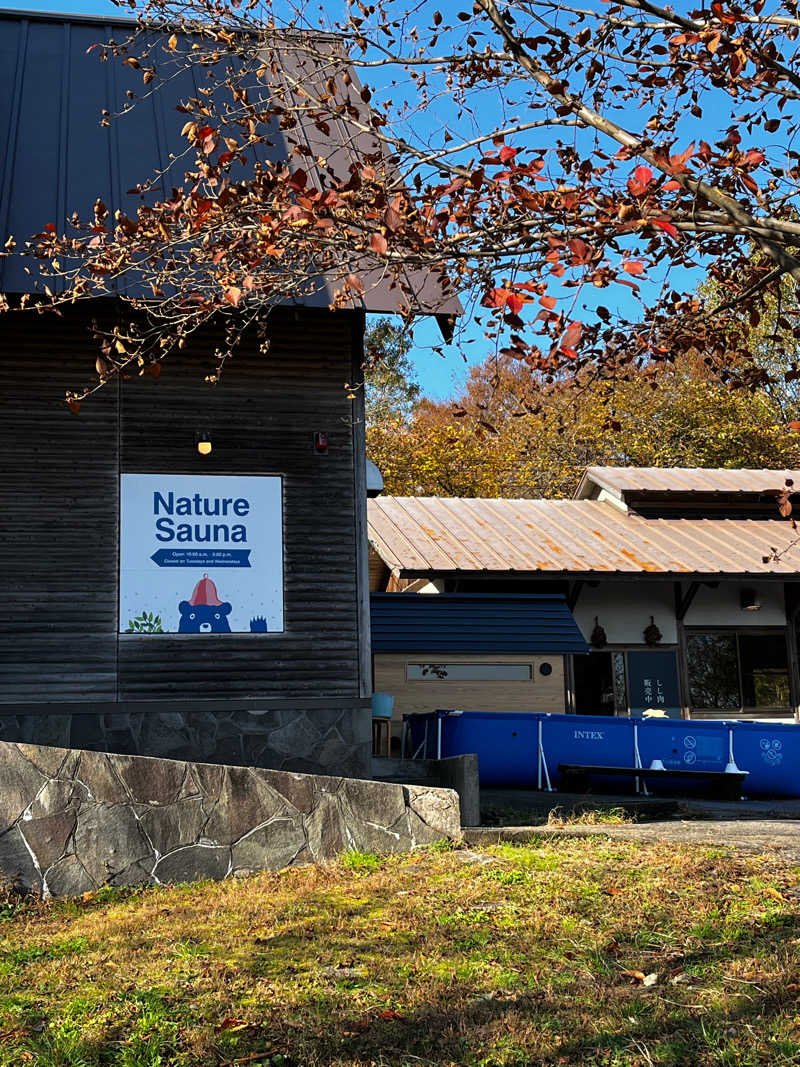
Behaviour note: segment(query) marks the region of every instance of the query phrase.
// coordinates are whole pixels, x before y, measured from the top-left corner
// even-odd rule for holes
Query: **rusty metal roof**
[[[783,548],[793,539],[790,523],[777,519],[645,519],[605,502],[589,500],[472,499],[420,497],[378,497],[368,501],[369,538],[371,546],[396,575],[410,577],[431,573],[478,572],[485,574],[530,573],[561,575],[609,574],[786,576],[800,574],[800,546],[788,551],[779,562],[762,563],[762,557]]]
[[[597,491],[604,489],[621,498],[629,494],[650,493],[701,494],[761,494],[783,490],[787,477],[800,487],[800,471],[792,470],[629,467],[591,466],[586,469],[575,495],[575,499],[585,499],[597,495]]]
[[[51,222],[62,232],[70,215],[89,216],[98,196],[115,212],[118,208],[134,218],[140,199],[128,190],[157,173],[163,175],[153,188],[155,196],[168,196],[173,185],[183,185],[183,164],[171,165],[187,146],[180,132],[186,118],[175,105],[199,93],[195,70],[180,68],[180,60],[163,49],[156,51],[165,86],[105,128],[99,124],[102,108],[115,115],[126,105],[126,91],[142,93],[142,77],[118,61],[101,62],[91,46],[115,36],[122,43],[136,26],[135,20],[0,10],[0,245],[12,234],[20,251],[25,242]],[[348,263],[348,269],[359,272],[367,290],[362,298],[355,297],[350,304],[370,312],[397,312],[411,301],[419,313],[436,315],[445,331],[445,317],[461,314],[458,299],[444,295],[434,276],[415,271],[405,274],[412,300],[387,275],[376,270],[374,260]],[[351,163],[380,148],[374,138],[340,119],[324,137],[310,120],[290,134],[306,151],[304,159],[312,181],[319,181],[322,172],[313,161],[321,159],[345,176]],[[26,274],[23,256],[0,257],[0,293],[35,292],[36,269]],[[292,159],[291,147],[276,120],[268,132],[270,145],[251,146],[259,161]],[[339,284],[321,277],[314,292],[297,297],[304,306],[328,307]],[[280,88],[290,98],[285,75],[288,70],[302,83],[311,75],[287,50]],[[353,72],[351,92],[360,88]],[[259,85],[260,91],[278,88]]]

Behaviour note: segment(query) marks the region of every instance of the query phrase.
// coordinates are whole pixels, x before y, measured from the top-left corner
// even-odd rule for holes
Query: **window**
[[[783,632],[764,633],[728,632],[695,632],[687,634],[687,656],[691,706],[701,709],[727,710],[781,708],[789,707],[790,701],[786,640]]]
[[[460,663],[456,664],[430,663],[408,663],[407,668],[407,680],[425,680],[482,681],[486,680],[527,681],[531,680],[531,666],[527,664]]]

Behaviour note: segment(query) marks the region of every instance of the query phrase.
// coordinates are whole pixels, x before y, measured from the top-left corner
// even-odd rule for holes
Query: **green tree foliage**
[[[387,318],[380,318],[372,324],[365,334],[365,402],[367,426],[375,426],[397,420],[404,424],[410,419],[420,399],[420,388],[414,377],[414,371],[409,356],[412,342],[408,332]]]
[[[601,464],[646,466],[792,468],[800,467],[800,435],[786,428],[786,412],[793,402],[790,395],[776,396],[767,386],[750,390],[725,387],[710,373],[701,357],[685,355],[672,364],[630,372],[627,380],[614,383],[596,380],[531,389],[530,377],[513,359],[492,359],[473,369],[464,392],[453,405],[422,402],[407,425],[387,423],[368,429],[368,453],[381,469],[388,493],[403,495],[438,495],[508,497],[561,497],[572,494],[586,465]]]

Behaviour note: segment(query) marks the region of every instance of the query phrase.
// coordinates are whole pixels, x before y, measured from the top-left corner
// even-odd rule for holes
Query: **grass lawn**
[[[219,883],[98,893],[83,900],[21,904],[9,896],[0,919],[0,1065],[153,1067],[171,1065],[300,1065],[551,1064],[609,1065],[800,1064],[800,872],[761,858],[706,849],[556,838],[524,847],[500,845],[479,853],[435,847],[389,860],[354,853],[330,869],[306,868]]]

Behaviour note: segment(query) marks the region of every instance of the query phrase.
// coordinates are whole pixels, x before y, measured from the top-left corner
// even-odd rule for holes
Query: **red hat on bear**
[[[223,603],[218,596],[217,590],[214,582],[205,573],[202,578],[196,585],[189,603],[193,606],[203,605],[212,606],[219,606]]]

